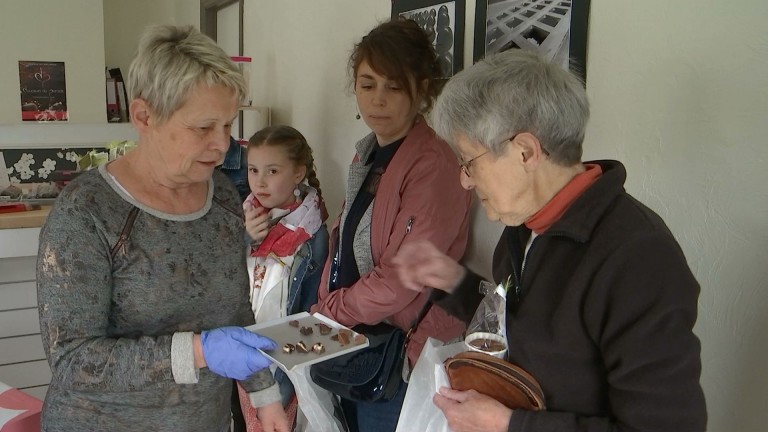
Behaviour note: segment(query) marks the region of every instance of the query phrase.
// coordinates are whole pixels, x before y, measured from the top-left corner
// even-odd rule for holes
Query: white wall
[[[336,214],[344,197],[348,165],[354,153],[354,143],[369,131],[362,121],[355,120],[356,106],[354,99],[347,90],[347,59],[353,45],[380,20],[386,19],[390,12],[390,2],[379,0],[324,0],[320,2],[300,0],[246,0],[244,14],[244,55],[253,57],[251,86],[255,105],[266,105],[272,107],[272,124],[289,124],[300,130],[307,138],[314,150],[321,187],[331,214]]]
[[[148,25],[159,24],[192,25],[199,29],[200,17],[200,0],[103,0],[104,26],[104,48],[106,65],[111,68],[118,67],[126,77],[129,65],[135,54],[141,33]]]
[[[118,67],[125,73],[134,54],[141,31],[149,24],[189,24],[199,27],[200,7],[199,0],[102,0],[69,0],[62,2],[51,0],[3,0],[0,4],[0,148],[47,147],[59,145],[71,147],[94,147],[116,139],[135,139],[136,135],[128,124],[106,124],[104,73],[105,66]],[[21,122],[18,67],[18,60],[65,61],[65,67],[69,121],[41,124]]]
[[[764,367],[768,358],[768,289],[768,219],[764,216],[768,206],[766,163],[768,156],[768,37],[764,34],[768,3],[764,0],[719,1],[715,0],[627,0],[593,1],[589,45],[588,91],[594,108],[586,146],[588,158],[613,157],[624,161],[628,170],[628,190],[663,216],[683,247],[702,288],[697,333],[703,341],[703,382],[710,415],[709,430],[719,432],[755,432],[768,430],[768,371]]]
[[[104,62],[102,5],[100,1],[86,0],[69,0],[65,2],[46,0],[3,0],[0,4],[0,124],[22,123],[21,117],[18,60],[47,61],[65,61],[65,67],[67,104],[69,113],[69,123],[93,123],[106,122],[106,115],[103,84],[95,85],[104,81]]]
[[[768,266],[768,220],[763,216],[768,208],[766,163],[768,155],[768,40],[764,32],[768,3],[763,0],[741,0],[738,4],[711,0],[592,0],[589,41],[588,88],[593,113],[585,145],[585,159],[618,158],[628,167],[628,190],[662,215],[680,242],[702,287],[699,320],[695,330],[703,342],[703,383],[708,403],[710,432],[755,432],[767,429],[768,373],[764,368],[768,352],[764,329],[768,328]],[[316,151],[321,183],[332,214],[339,210],[354,142],[368,131],[363,123],[355,120],[354,98],[346,91],[346,60],[353,43],[389,14],[390,2],[381,0],[327,1],[245,0],[245,54],[255,57],[253,69],[255,104],[273,106],[274,123],[289,123],[303,131]],[[501,227],[488,223],[481,211],[476,216],[470,263],[479,271],[488,274],[491,254]],[[471,59],[474,2],[468,1],[464,58]]]
[[[217,16],[217,26],[216,43],[230,56],[239,56],[239,3],[234,3],[218,11]]]

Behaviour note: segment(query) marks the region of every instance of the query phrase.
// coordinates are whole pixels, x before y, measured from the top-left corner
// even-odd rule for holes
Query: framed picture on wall
[[[572,70],[586,80],[587,35],[590,0],[478,0],[476,9],[473,56],[474,63],[490,54],[517,48],[537,51],[548,59]]]
[[[465,0],[440,1],[432,0],[392,0],[392,18],[402,17],[414,20],[428,33],[437,53],[442,71],[442,78],[450,78],[463,68],[464,31],[465,11]]]
[[[65,62],[56,61],[18,61],[21,102],[21,115],[22,121],[48,122],[53,121],[68,121],[68,114],[66,92]]]

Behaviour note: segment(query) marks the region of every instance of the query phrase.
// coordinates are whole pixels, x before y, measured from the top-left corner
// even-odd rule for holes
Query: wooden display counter
[[[28,228],[41,227],[47,217],[51,207],[49,206],[43,206],[41,209],[18,212],[6,213],[0,214],[0,229],[23,228]]]

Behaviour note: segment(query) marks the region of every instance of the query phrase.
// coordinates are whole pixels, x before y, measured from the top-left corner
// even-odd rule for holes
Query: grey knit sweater
[[[204,369],[196,371],[193,365],[191,334],[221,326],[253,324],[248,300],[242,211],[237,193],[221,173],[216,172],[210,184],[206,206],[197,213],[173,216],[142,206],[117,185],[103,167],[81,175],[62,191],[41,232],[37,276],[39,313],[44,346],[53,375],[44,406],[42,422],[43,431],[223,431],[229,423],[231,381]],[[276,401],[280,395],[267,368],[242,384],[252,392],[274,386]],[[127,241],[111,253],[133,207],[139,210]]]

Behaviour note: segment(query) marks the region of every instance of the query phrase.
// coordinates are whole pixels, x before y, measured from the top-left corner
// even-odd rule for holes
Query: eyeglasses
[[[484,152],[477,156],[465,162],[459,164],[461,171],[465,175],[469,178],[470,177],[471,177],[469,169],[472,163],[473,162],[477,159],[486,154],[490,152],[490,150],[489,150],[485,152]]]
[[[465,162],[459,164],[462,173],[468,177],[471,177],[469,169],[474,161],[484,155],[490,152],[489,150],[484,152],[477,156]],[[543,154],[548,158],[551,154],[541,145],[541,150]],[[518,135],[517,133],[511,137],[505,140],[500,143],[509,142],[513,141]]]
[[[490,152],[489,150],[463,163],[460,163],[460,167],[461,171],[467,178],[471,177],[469,169],[474,161],[484,155]],[[518,134],[515,134],[510,138],[506,140],[502,141],[502,143],[514,140]]]

